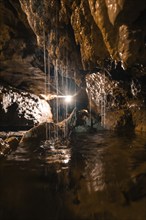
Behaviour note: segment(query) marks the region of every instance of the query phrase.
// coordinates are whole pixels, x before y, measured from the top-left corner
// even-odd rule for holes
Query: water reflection
[[[19,148],[4,161],[0,165],[0,187],[1,191],[0,210],[0,219],[20,219],[24,220],[28,219],[59,220],[71,219],[107,220],[146,220],[146,192],[145,188],[146,182],[146,136],[141,134],[133,135],[118,134],[107,132],[102,132],[94,135],[82,135],[73,137],[71,147],[64,144],[57,146],[52,143],[46,142],[41,144],[39,148]]]
[[[46,164],[60,164],[60,169],[56,171],[60,172],[62,169],[67,169],[68,167],[69,162],[71,157],[71,150],[69,146],[65,145],[67,143],[58,143],[58,141],[52,140],[45,140],[40,147],[43,150],[40,155],[40,158],[44,160]],[[57,167],[56,168],[57,170]]]
[[[127,176],[127,170],[123,167],[128,166],[125,156],[126,157],[124,150],[120,150],[120,146],[116,146],[119,145],[123,146],[123,143],[118,141],[117,143],[112,141],[115,139],[111,137],[107,137],[103,136],[106,134],[100,134],[102,135],[98,135],[92,136],[92,139],[90,139],[84,140],[84,143],[78,144],[78,148],[76,149],[75,150],[75,155],[73,156],[76,156],[76,151],[80,154],[82,158],[83,163],[81,172],[84,177],[84,183],[86,183],[89,192],[94,191],[92,192],[101,191],[107,188],[107,185],[109,188],[111,177],[112,179],[112,183],[118,181],[123,180],[128,177]],[[76,167],[81,167],[79,163]],[[120,172],[120,175],[117,174]],[[91,143],[91,148],[90,146]]]
[[[146,158],[146,139],[145,135],[119,135],[107,132],[96,135],[92,135],[91,137],[79,137],[74,144],[72,155],[71,178],[72,188],[72,192],[68,193],[68,197],[72,198],[72,202],[68,203],[71,210],[78,216],[84,216],[85,219],[97,219],[98,216],[102,216],[101,219],[121,219],[125,220],[134,219],[146,219],[146,211],[145,206],[146,202],[145,198],[146,194],[145,184],[146,184],[146,168],[145,164]],[[131,166],[133,164],[139,167],[138,169]],[[72,205],[73,201],[76,205],[74,208]],[[80,139],[84,138],[80,143]],[[140,213],[140,205],[142,211]],[[104,213],[106,213],[106,217],[104,217]],[[124,208],[127,207],[128,211]],[[134,175],[136,179],[133,179]],[[136,153],[139,152],[139,155]]]
[[[62,142],[64,143],[58,142],[58,139],[51,139],[53,140],[48,140],[41,142],[40,146],[36,145],[36,147],[32,146],[32,149],[30,143],[29,147],[24,147],[20,145],[16,151],[11,153],[7,158],[7,162],[8,161],[14,162],[12,161],[19,162],[30,161],[30,164],[34,164],[35,167],[37,163],[47,167],[49,164],[55,167],[56,171],[59,172],[63,169],[67,169],[70,167],[68,167],[71,157],[71,148],[67,145],[66,141]]]

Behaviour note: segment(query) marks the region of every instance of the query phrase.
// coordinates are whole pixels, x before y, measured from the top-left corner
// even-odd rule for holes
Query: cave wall
[[[7,1],[0,1],[0,27],[1,31],[0,38],[0,83],[2,84],[9,85],[16,88],[28,91],[37,95],[41,93],[44,89],[44,85],[45,77],[43,70],[43,54],[42,49],[37,46],[36,36],[30,27],[28,23],[27,18],[25,14],[22,10],[19,1],[13,1],[9,0]]]
[[[0,45],[1,51],[0,58],[3,63],[8,60],[17,60],[29,63],[34,66],[42,70],[43,70],[43,50],[44,42],[49,53],[51,63],[58,67],[61,73],[73,77],[76,73],[76,77],[80,79],[80,74],[83,70],[90,71],[98,66],[103,67],[107,59],[122,63],[120,64],[125,68],[130,68],[138,64],[145,66],[146,62],[146,0],[141,0],[140,4],[137,0],[86,0],[88,1],[78,0],[71,1],[63,0],[41,0],[16,0],[14,1],[10,0],[6,1],[2,0],[0,4],[1,15],[0,24],[1,30]]]
[[[0,54],[1,65],[0,80],[1,84],[10,86],[30,92],[37,95],[44,93],[44,83],[45,79],[43,55],[44,45],[48,51],[51,68],[57,69],[61,75],[75,79],[76,83],[86,89],[93,111],[102,116],[100,101],[102,95],[100,89],[105,86],[104,93],[106,93],[106,113],[105,126],[109,129],[117,129],[117,127],[124,127],[128,124],[140,130],[146,130],[146,111],[145,113],[146,102],[145,98],[146,94],[145,86],[146,78],[146,0],[139,1],[135,0],[76,0],[24,0],[6,1],[2,0],[0,3],[0,13],[1,17],[0,22],[1,31],[0,42],[1,53]],[[104,84],[105,75],[108,71],[107,81]],[[132,91],[139,91],[135,96]],[[117,117],[113,117],[116,113]]]
[[[25,14],[21,8],[19,1],[13,1],[10,0],[6,1],[0,1],[0,31],[1,29],[0,38],[0,129],[24,129],[32,127],[35,124],[51,119],[52,121],[52,116],[49,104],[39,96],[45,92],[44,86],[45,78],[43,62],[43,53],[42,49],[37,46],[36,36],[30,27],[28,23],[27,18]]]
[[[56,1],[52,0],[48,1],[44,0],[40,2],[36,0],[31,1],[29,0],[20,0],[23,11],[26,13],[28,21],[31,27],[36,35],[38,44],[42,45],[44,41],[43,34],[43,29],[45,28],[49,43],[48,48],[51,58],[54,63],[57,59],[61,66],[68,65],[70,66],[70,70],[77,70],[81,68],[88,70],[95,67],[103,62],[103,60],[110,57],[116,61],[121,61],[125,69],[137,63],[146,64],[146,31],[145,27],[146,23],[146,0],[139,2],[136,0],[90,0],[86,1],[80,0],[71,1],[61,0]],[[64,55],[68,56],[68,61],[65,61]]]

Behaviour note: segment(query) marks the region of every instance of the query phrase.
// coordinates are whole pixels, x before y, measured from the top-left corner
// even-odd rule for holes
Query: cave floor
[[[35,150],[35,146],[31,147],[18,147],[16,151],[12,152],[5,160],[0,161],[0,219],[5,220],[70,220],[145,220],[146,218],[146,140],[145,134],[129,134],[117,133],[102,131],[95,134],[82,134],[73,136],[70,146],[58,146],[58,148],[41,146]]]

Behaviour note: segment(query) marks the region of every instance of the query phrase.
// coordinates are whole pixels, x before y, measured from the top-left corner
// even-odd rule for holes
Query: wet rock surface
[[[5,157],[17,148],[19,144],[19,139],[15,137],[11,137],[4,139],[0,138],[0,159],[1,159]]]
[[[62,0],[58,1],[54,0],[15,0],[1,0],[0,5],[0,27],[1,31],[0,42],[0,71],[0,84],[2,85],[0,97],[0,125],[14,126],[23,125],[33,126],[35,123],[41,123],[19,136],[18,140],[16,134],[2,134],[0,141],[0,157],[6,159],[0,161],[0,187],[1,191],[0,208],[0,219],[14,220],[39,219],[53,219],[66,220],[70,219],[93,220],[101,219],[110,220],[146,220],[145,208],[146,200],[146,148],[145,133],[144,136],[133,133],[128,134],[134,129],[138,131],[146,131],[146,28],[146,4],[145,0],[138,1],[134,0],[86,0]],[[77,97],[77,119],[74,111],[69,118],[62,121],[49,123],[44,118],[44,124],[40,122],[41,110],[47,108],[52,117],[49,105],[45,98],[46,73],[51,76],[49,83],[52,95],[57,94],[59,88],[54,88],[57,73],[69,80],[73,79],[82,91],[78,93],[74,87],[70,86]],[[87,132],[78,137],[74,132],[70,144],[68,139],[74,127],[80,133]],[[119,133],[110,133],[98,130],[104,128],[111,130],[118,130]],[[68,80],[62,80],[62,86],[69,92],[65,84]],[[121,133],[128,128],[126,136]],[[49,139],[49,135],[53,136],[53,140]],[[62,94],[67,94],[61,89]],[[57,105],[53,103],[55,109]],[[4,112],[8,110],[8,115]],[[93,134],[95,130],[99,132]],[[98,125],[100,121],[102,126]]]
[[[0,24],[1,30],[0,43],[0,47],[1,51],[0,56],[1,66],[0,81],[11,86],[20,88],[25,89],[38,95],[38,92],[43,89],[42,81],[44,80],[44,75],[41,71],[43,68],[43,60],[42,49],[38,47],[36,41],[35,36],[33,32],[28,24],[26,16],[22,10],[19,1],[13,1],[0,1]],[[30,81],[27,81],[29,77]]]
[[[45,100],[41,99],[36,95],[11,87],[7,87],[1,86],[0,89],[0,112],[1,116],[0,119],[0,123],[1,129],[9,129],[9,131],[12,127],[14,129],[31,127],[35,124],[37,124],[46,121],[52,121],[52,115],[50,106]]]
[[[121,61],[125,67],[130,66],[137,62],[145,64],[146,51],[145,48],[145,17],[146,4],[144,0],[140,4],[135,1],[104,1],[100,0],[96,1],[95,0],[83,1],[72,1],[68,2],[63,0],[59,2],[53,1],[42,1],[41,5],[39,1],[26,1],[20,0],[22,8],[27,15],[29,23],[36,35],[38,40],[38,43],[41,44],[43,39],[43,24],[49,33],[49,41],[52,47],[48,48],[52,61],[56,57],[62,64],[66,66],[62,56],[64,49],[68,53],[72,47],[74,50],[70,55],[71,59],[69,59],[70,69],[74,69],[78,56],[78,66],[82,66],[86,69],[91,69],[92,67],[96,67],[97,63],[108,56],[112,56],[114,60]],[[64,35],[63,32],[65,33],[65,38],[70,44],[63,44]],[[50,19],[53,14],[57,15],[54,19]],[[76,45],[80,45],[80,51],[78,50]],[[70,61],[72,60],[76,61],[73,63]],[[59,35],[60,39],[56,36]],[[71,30],[73,35],[71,36]],[[59,49],[55,49],[56,46]],[[129,19],[129,14],[131,15]]]
[[[76,133],[90,133],[94,132],[92,133],[99,131],[97,130],[101,130],[105,129],[101,126],[101,120],[100,116],[96,116],[98,115],[91,113],[93,112],[89,112],[87,109],[83,109],[77,112],[77,117],[76,115],[77,119],[76,124],[74,131]]]
[[[70,115],[69,116],[69,117],[60,122],[56,123],[52,122],[51,123],[47,122],[41,123],[39,125],[32,128],[25,133],[22,138],[20,144],[23,146],[33,145],[35,142],[35,145],[39,145],[41,141],[50,140],[54,141],[57,140],[57,145],[59,145],[62,141],[63,140],[69,140],[70,135],[72,132],[76,124],[76,109],[74,109]]]
[[[105,1],[99,0],[97,1],[93,0],[89,0],[90,9],[93,17],[102,34],[106,47],[112,57],[117,60],[122,61],[125,67],[129,66],[137,62],[143,63],[145,66],[145,59],[144,57],[146,52],[144,48],[145,46],[145,32],[142,27],[144,24],[140,22],[145,13],[146,3],[145,1],[141,1],[139,5],[137,1],[131,1],[133,0],[127,1],[124,0],[120,1]],[[139,26],[143,29],[139,29],[138,25]],[[129,18],[129,13],[131,15]]]
[[[44,85],[45,80],[45,76],[44,72],[37,68],[33,67],[30,63],[26,62],[26,60],[6,60],[1,63],[0,81],[4,86],[8,86],[8,85],[18,89],[26,91],[31,93],[37,95],[43,94],[45,92]]]
[[[90,219],[95,220],[99,219],[114,220],[127,220],[131,219],[138,220],[145,220],[146,213],[145,210],[146,195],[145,186],[145,176],[146,172],[145,168],[146,154],[146,139],[145,134],[139,134],[119,132],[119,134],[113,132],[101,131],[95,134],[83,134],[75,136],[73,134],[71,144],[67,146],[63,144],[57,147],[52,144],[50,146],[49,142],[41,143],[40,150],[36,151],[36,145],[29,147],[23,147],[19,146],[16,151],[11,153],[6,160],[0,161],[0,180],[1,196],[0,205],[1,209],[0,218],[12,219],[12,217],[18,219],[22,217],[23,220],[31,218],[41,219],[42,218],[46,220],[49,218],[62,220],[67,219],[78,220],[85,220]]]
[[[90,74],[86,76],[86,81],[87,91],[92,108],[95,112],[101,116],[101,121],[106,129],[114,129],[129,128],[133,128],[138,131],[145,131],[146,121],[146,114],[145,85],[146,77],[140,77],[136,79],[132,76],[124,75],[124,73],[120,79],[120,75],[115,75],[111,72],[102,71]],[[143,81],[143,83],[140,82]]]
[[[139,3],[135,0],[106,1],[100,0],[97,1],[93,0],[84,1],[80,0],[70,1],[63,0],[59,1],[49,0],[50,1],[28,0],[6,1],[2,0],[0,4],[1,16],[1,34],[0,41],[1,55],[0,53],[1,67],[0,80],[2,85],[9,86],[29,92],[36,95],[45,94],[44,88],[46,73],[50,71],[51,76],[54,77],[57,70],[61,76],[73,78],[80,88],[89,77],[88,84],[84,85],[85,90],[87,85],[88,96],[90,100],[90,91],[92,98],[92,103],[90,102],[92,110],[96,112],[102,119],[102,115],[99,104],[102,99],[106,98],[106,116],[104,120],[107,129],[117,129],[128,125],[140,131],[145,131],[145,120],[146,116],[145,109],[145,101],[146,93],[145,89],[146,57],[146,39],[145,20],[146,4],[144,0]],[[98,71],[104,72],[105,70],[109,72],[109,77],[105,76],[105,83],[103,78],[103,74],[98,74]],[[50,80],[49,82],[52,94],[56,92],[54,88],[55,83]],[[91,77],[97,72],[94,84],[96,81],[95,89],[93,89]],[[99,99],[98,95],[102,93],[102,87],[105,87],[106,97],[103,94]],[[46,61],[50,63],[45,68],[44,53],[46,53]],[[85,75],[92,74],[89,76]]]

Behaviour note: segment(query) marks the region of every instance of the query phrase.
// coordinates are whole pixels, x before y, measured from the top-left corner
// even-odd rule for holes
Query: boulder
[[[116,75],[117,72],[108,72],[104,70],[100,70],[102,71],[86,75],[86,80],[87,92],[89,99],[89,106],[96,114],[101,116],[101,122],[104,128],[111,130],[124,129],[129,128],[133,129],[133,128],[137,131],[146,131],[146,115],[145,86],[141,81],[146,81],[146,77],[140,77],[136,81],[132,76],[124,75],[124,72],[122,71],[120,76]]]
[[[12,151],[16,149],[19,143],[19,139],[15,137],[8,137],[10,138],[6,138],[4,141],[1,137],[0,140],[0,158],[3,158],[4,157]]]
[[[0,122],[0,126],[1,128],[9,130],[14,129],[24,129],[32,127],[36,124],[41,123],[45,121],[52,121],[52,115],[50,105],[43,99],[41,99],[36,95],[9,86],[9,87],[0,86],[0,115],[1,113]]]
[[[20,142],[21,146],[28,146],[28,144],[34,143],[38,145],[40,144],[40,142],[48,139],[52,140],[52,139],[56,140],[56,139],[60,141],[60,142],[64,139],[68,139],[75,126],[76,122],[76,109],[74,109],[68,118],[58,123],[54,123],[52,122],[50,123],[46,122],[39,124],[39,125],[32,128],[25,133],[22,138]]]

